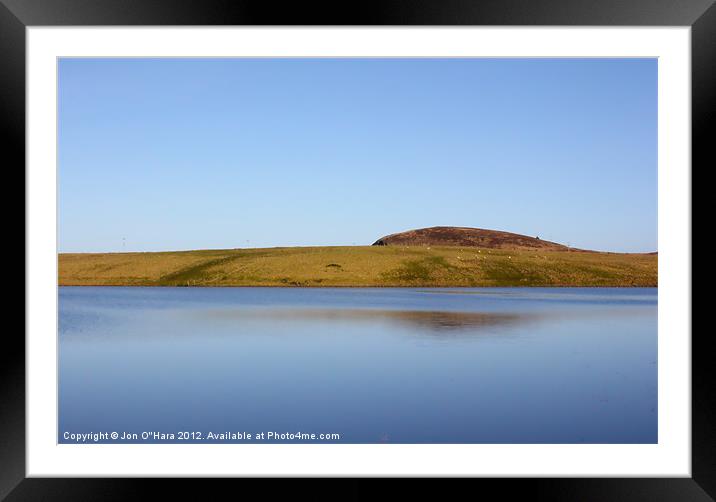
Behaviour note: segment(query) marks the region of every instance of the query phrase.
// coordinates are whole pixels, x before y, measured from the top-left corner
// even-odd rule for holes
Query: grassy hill
[[[496,249],[556,251],[576,251],[564,245],[534,237],[509,232],[469,227],[438,226],[405,231],[385,236],[377,240],[373,245],[384,246],[431,246],[436,247],[443,246],[472,247]]]
[[[215,250],[147,253],[59,254],[59,285],[170,286],[410,286],[420,287],[443,286],[657,286],[657,270],[658,256],[654,254],[627,254],[541,250],[511,250],[469,247],[389,246],[313,247]]]

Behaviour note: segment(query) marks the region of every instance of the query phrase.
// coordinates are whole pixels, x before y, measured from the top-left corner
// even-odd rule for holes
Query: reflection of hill
[[[371,310],[367,311],[351,311],[347,317],[360,318],[383,319],[412,327],[434,331],[444,331],[475,330],[509,324],[517,323],[523,316],[515,314],[463,312],[439,311],[425,311]]]
[[[509,313],[495,313],[473,312],[407,310],[360,309],[276,309],[237,310],[214,312],[218,317],[251,319],[255,320],[264,319],[268,321],[331,321],[344,322],[348,321],[383,322],[397,323],[406,327],[439,332],[464,331],[474,331],[493,327],[509,325],[526,321],[528,316]]]

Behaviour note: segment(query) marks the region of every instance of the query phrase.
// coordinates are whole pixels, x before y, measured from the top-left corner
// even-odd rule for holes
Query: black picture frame
[[[713,0],[601,0],[434,0],[390,0],[343,3],[287,2],[279,6],[267,1],[231,0],[0,0],[0,118],[6,187],[10,188],[8,174],[25,172],[25,29],[32,26],[194,25],[458,25],[691,26],[692,41],[692,165],[703,169],[716,165],[709,133],[716,121],[716,7]],[[707,501],[716,499],[716,394],[707,332],[692,332],[692,478],[604,479],[478,479],[478,489],[488,487],[500,490],[500,499],[526,495],[551,500]],[[205,488],[190,486],[188,480],[98,479],[43,479],[25,478],[25,342],[19,330],[6,329],[0,355],[0,500],[133,500],[160,483],[165,499],[176,493],[184,497],[206,498]],[[293,483],[292,496],[305,490],[314,498],[343,498],[374,497],[377,493],[373,480],[353,479],[346,485]],[[14,215],[7,202],[6,217]],[[430,494],[423,486],[420,492]]]

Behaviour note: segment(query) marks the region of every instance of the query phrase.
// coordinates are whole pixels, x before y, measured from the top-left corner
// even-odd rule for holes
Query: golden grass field
[[[654,254],[626,254],[612,253],[487,249],[450,247],[353,246],[349,247],[304,247],[137,253],[59,254],[59,285],[148,286],[302,286],[321,287],[342,286],[365,287],[413,287],[566,286],[658,286],[658,256]]]

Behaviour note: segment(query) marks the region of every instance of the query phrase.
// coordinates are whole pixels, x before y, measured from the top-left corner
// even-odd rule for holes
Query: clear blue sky
[[[434,225],[468,226],[513,231],[591,249],[636,252],[657,250],[657,60],[651,59],[64,59],[59,62],[59,236],[61,252],[138,251],[215,248],[369,244],[385,234]]]

